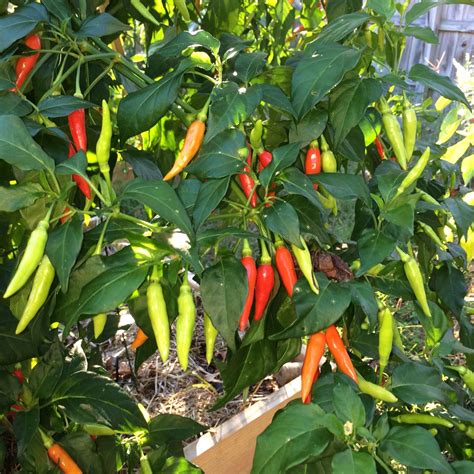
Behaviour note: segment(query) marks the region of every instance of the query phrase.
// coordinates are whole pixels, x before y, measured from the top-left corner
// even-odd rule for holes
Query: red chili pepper
[[[273,203],[275,195],[276,197],[276,192],[274,191],[269,191],[266,196],[269,201],[265,205],[265,207],[270,207]]]
[[[13,376],[16,377],[20,384],[23,384],[25,380],[24,374],[23,373],[21,369],[19,369],[15,368],[12,373]]]
[[[294,285],[295,285],[298,279],[296,273],[292,255],[290,251],[284,245],[280,238],[276,241],[276,245],[275,260],[277,269],[283,284],[289,296],[292,297]]]
[[[378,136],[377,136],[374,141],[379,157],[383,160],[385,159],[385,155],[383,146]]]
[[[259,163],[258,170],[260,172],[271,163],[273,156],[271,155],[273,154],[268,151],[264,150],[264,151],[260,153],[258,159],[259,159]]]
[[[252,195],[250,202],[251,207],[255,207],[257,202],[257,196],[255,188],[255,182],[251,176],[249,175],[252,164],[252,153],[250,147],[248,147],[248,153],[246,161],[248,166],[244,166],[244,173],[240,173],[238,177],[243,191],[247,199]]]
[[[85,122],[85,109],[79,109],[70,113],[68,117],[69,126],[74,145],[77,150],[87,152],[87,138]]]
[[[36,63],[39,57],[39,53],[34,54],[19,58],[16,64],[16,88],[12,89],[12,91],[19,90],[23,84],[30,74]],[[41,40],[39,35],[35,34],[31,34],[25,38],[25,45],[29,48],[33,50],[37,50],[41,49]]]
[[[257,276],[255,292],[255,308],[254,319],[257,321],[261,319],[264,313],[270,298],[274,285],[274,270],[271,264],[271,260],[263,240],[261,243],[262,251],[261,262],[257,270]]]
[[[311,400],[311,390],[312,386],[319,376],[319,363],[325,351],[326,342],[326,338],[323,332],[319,332],[312,335],[307,345],[304,361],[301,373],[302,389],[301,393],[303,403],[308,404]]]
[[[69,220],[71,212],[69,207],[67,206],[66,206],[63,211],[63,215],[60,219],[61,224],[64,224]]]
[[[321,156],[317,140],[313,141],[310,146],[307,152],[306,156],[305,165],[305,173],[308,175],[315,174],[319,174],[321,171]],[[314,182],[313,186],[316,191],[318,188],[318,184]]]
[[[87,199],[91,200],[91,191],[89,185],[85,179],[79,175],[73,173],[72,177],[76,184]],[[68,158],[70,158],[75,155],[76,152],[72,143],[69,143],[69,147]],[[67,220],[67,215],[63,217]]]
[[[328,347],[334,358],[338,366],[339,370],[358,383],[358,378],[355,370],[349,355],[343,341],[340,336],[335,326],[332,325],[326,329],[326,339]]]
[[[257,275],[257,271],[255,261],[252,256],[251,249],[248,243],[247,239],[244,239],[241,262],[244,267],[246,268],[248,280],[248,292],[246,300],[243,311],[240,318],[239,328],[242,332],[247,326],[254,298]]]

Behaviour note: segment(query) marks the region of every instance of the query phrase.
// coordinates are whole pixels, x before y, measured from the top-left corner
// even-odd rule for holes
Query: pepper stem
[[[251,248],[247,239],[245,238],[243,241],[242,256],[244,257],[248,256],[252,256],[252,252]]]
[[[271,258],[269,254],[266,246],[263,240],[260,240],[261,248],[261,259],[260,257],[261,264],[267,264],[271,263]]]

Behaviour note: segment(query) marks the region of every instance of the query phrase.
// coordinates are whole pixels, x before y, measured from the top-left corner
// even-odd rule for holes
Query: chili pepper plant
[[[176,340],[180,377],[192,377],[187,368],[196,324],[204,324],[207,362],[218,368],[223,384],[215,410],[294,359],[308,343],[302,374],[302,397],[281,410],[257,440],[252,473],[343,472],[474,472],[474,345],[473,308],[465,303],[474,244],[473,154],[474,132],[471,105],[459,85],[424,64],[401,68],[407,37],[436,44],[436,33],[416,21],[439,4],[473,2],[344,0],[332,1],[281,1],[21,0],[0,4],[0,471],[109,473],[122,472],[201,472],[183,457],[183,441],[208,429],[191,419],[161,413],[152,417],[101,366],[100,345],[117,335],[120,310],[127,309],[137,323],[127,328],[127,350],[136,368],[157,352],[164,362],[173,357],[169,343]],[[213,357],[217,334],[228,347],[223,361]],[[415,330],[421,339],[416,348],[409,344]]]

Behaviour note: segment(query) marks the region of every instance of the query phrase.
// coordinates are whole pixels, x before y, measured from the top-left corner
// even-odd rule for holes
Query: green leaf
[[[360,398],[348,384],[338,383],[340,384],[335,385],[333,391],[333,404],[336,416],[344,423],[350,421],[356,429],[360,427],[364,426],[366,416],[364,406]]]
[[[243,82],[247,83],[257,75],[261,73],[266,63],[266,53],[262,52],[255,52],[251,53],[243,53],[239,54],[235,63],[235,70],[237,74],[236,77]]]
[[[164,181],[154,180],[146,180],[136,178],[127,185],[120,199],[122,203],[125,199],[133,199],[149,207],[156,213],[163,218],[174,224],[191,238],[195,237],[190,219],[176,193],[170,185]]]
[[[441,267],[433,269],[430,280],[430,286],[436,293],[445,306],[458,317],[460,316],[464,306],[464,299],[467,293],[468,288],[466,282],[465,275],[451,264],[445,263]]]
[[[273,232],[278,234],[288,241],[298,246],[301,244],[300,239],[300,231],[298,215],[293,207],[285,201],[277,201],[269,207],[262,211],[262,215],[265,225]]]
[[[396,241],[389,236],[380,231],[374,229],[370,229],[363,233],[358,242],[358,249],[361,262],[361,266],[355,276],[360,276],[375,265],[382,262],[395,250]]]
[[[262,94],[261,89],[257,87],[241,88],[234,82],[228,82],[219,87],[214,88],[212,95],[207,124],[207,130],[204,142],[207,142],[223,131],[241,123],[249,117],[262,99]]]
[[[352,303],[360,306],[364,312],[369,318],[371,325],[376,325],[378,309],[377,300],[376,301],[374,290],[368,281],[361,281],[352,280],[342,283],[342,285],[350,287]]]
[[[281,180],[286,191],[290,194],[294,194],[302,196],[309,200],[313,205],[322,210],[323,208],[315,192],[311,179],[296,168],[288,168],[279,175],[279,179]]]
[[[395,4],[394,0],[368,0],[367,4],[367,8],[369,8],[380,15],[382,15],[386,20],[390,20],[394,15],[396,10],[395,8]]]
[[[13,432],[14,432],[17,444],[18,456],[21,456],[34,436],[39,426],[40,418],[40,413],[39,406],[37,405],[27,410],[21,411],[16,414],[13,424]]]
[[[132,29],[128,25],[124,24],[114,17],[107,13],[103,13],[94,17],[90,17],[85,20],[76,34],[79,38],[90,37],[101,37],[111,35]]]
[[[306,47],[305,51],[294,72],[292,82],[292,103],[297,115],[301,118],[315,105],[335,86],[340,82],[346,72],[355,67],[359,60],[361,55],[360,51],[334,43],[324,44],[312,43]]]
[[[463,460],[461,461],[456,461],[452,463],[451,464],[451,465],[454,469],[456,474],[469,474],[473,472],[474,470],[474,461]]]
[[[162,474],[197,474],[204,472],[198,467],[189,462],[186,458],[182,457],[177,457],[173,456],[168,458],[167,458],[165,463],[159,472]]]
[[[160,414],[150,420],[149,425],[148,441],[160,445],[168,444],[173,442],[182,441],[206,431],[208,428],[194,421],[193,419],[173,414]]]
[[[317,175],[311,175],[312,180],[323,185],[335,198],[343,200],[352,199],[360,199],[368,206],[372,205],[368,187],[361,175],[354,175],[339,173],[322,173]]]
[[[70,374],[59,383],[52,396],[51,403],[61,405],[65,410],[68,417],[76,423],[85,424],[102,424],[122,433],[133,433],[147,429],[147,424],[137,404],[115,383],[109,378],[90,372],[81,372]]]
[[[268,473],[283,473],[292,467],[303,463],[313,457],[320,455],[326,448],[332,439],[332,435],[326,429],[321,426],[322,411],[319,406],[312,404],[304,405],[300,403],[293,403],[277,413],[274,417],[272,422],[258,438],[251,474]]]
[[[268,104],[285,113],[289,114],[294,117],[295,113],[292,105],[290,101],[280,87],[274,85],[268,84],[258,84],[254,86],[262,91],[262,100]]]
[[[298,123],[294,122],[291,123],[289,133],[289,143],[300,142],[301,146],[306,146],[321,135],[326,127],[328,119],[328,114],[325,110],[315,109],[311,109]]]
[[[0,159],[25,171],[34,170],[46,170],[53,173],[54,167],[54,162],[31,137],[26,127],[23,122],[19,117],[11,115],[0,116]]]
[[[45,355],[33,369],[28,379],[28,384],[33,396],[39,399],[48,399],[52,394],[63,373],[64,359],[63,347],[58,341],[50,346],[50,348]]]
[[[31,113],[32,109],[31,105],[16,93],[9,92],[6,95],[0,96],[0,116],[5,115],[14,115],[20,117],[26,116]]]
[[[343,474],[375,474],[377,473],[375,462],[372,456],[368,453],[360,451],[356,452],[349,448],[342,452],[336,453],[332,459],[331,466],[334,473]]]
[[[419,2],[412,4],[411,8],[407,11],[406,16],[406,25],[410,24],[418,18],[423,15],[431,9],[442,5],[457,4],[465,4],[472,5],[472,0],[423,0]]]
[[[379,99],[382,93],[382,88],[379,81],[370,78],[361,80],[358,76],[357,78],[350,78],[342,82],[338,87],[334,89],[330,96],[329,117],[335,131],[334,138],[334,145],[336,149],[352,128],[359,124],[363,117],[369,105]]]
[[[423,404],[434,401],[439,401],[447,403],[451,402],[449,395],[450,390],[449,386],[442,382],[440,373],[434,368],[413,362],[400,364],[393,372],[391,390],[400,399],[411,404]]]
[[[208,32],[201,30],[191,32],[186,31],[180,33],[169,41],[165,43],[161,42],[156,42],[151,45],[150,50],[150,56],[157,53],[163,56],[169,57],[174,56],[179,56],[181,52],[188,48],[193,48],[200,46],[207,48],[216,54],[218,51],[220,46],[220,42]]]
[[[438,472],[445,473],[452,473],[454,472],[440,451],[440,449],[435,439],[430,432],[418,426],[408,427],[398,426],[392,428],[380,445],[380,449],[397,461],[404,465],[421,469],[433,469]]]
[[[209,180],[201,185],[193,213],[193,219],[197,230],[207,218],[217,207],[226,194],[230,181],[230,177],[217,180]]]
[[[278,365],[276,343],[265,339],[240,347],[221,370],[221,376],[224,384],[225,392],[225,396],[218,400],[212,409],[215,410],[223,406],[232,399],[244,389],[260,381],[265,377],[277,369]]]
[[[168,112],[171,105],[176,99],[178,90],[180,86],[182,72],[175,71],[167,74],[157,82],[137,91],[130,93],[120,101],[117,113],[117,121],[122,140],[125,140],[140,133],[148,130],[152,127]]]
[[[136,265],[127,265],[112,268],[93,279],[82,289],[79,304],[76,308],[75,313],[76,318],[82,315],[93,315],[114,310],[119,305],[123,303],[141,284],[145,278],[148,272],[148,267]]]
[[[38,104],[39,112],[44,115],[52,118],[68,116],[71,112],[82,108],[86,109],[95,106],[92,103],[72,96],[65,96],[61,95],[46,98],[46,99]]]
[[[458,105],[450,110],[444,117],[441,125],[440,130],[439,137],[437,143],[439,145],[444,143],[448,141],[454,134],[458,129],[462,121],[462,114],[460,117],[462,106]]]
[[[81,176],[86,177],[87,175],[86,171],[87,165],[87,160],[86,155],[83,151],[79,151],[70,158],[64,161],[57,166],[55,172],[60,175],[68,175],[77,174]]]
[[[445,199],[443,203],[451,213],[457,225],[461,231],[461,233],[466,237],[468,230],[474,221],[474,207],[469,205],[460,198],[449,198]]]
[[[201,286],[201,294],[205,310],[211,319],[214,326],[219,332],[232,350],[235,350],[235,334],[248,292],[247,273],[240,261],[233,257],[223,257],[214,265],[206,269],[203,274]]]
[[[232,129],[224,131],[202,146],[198,158],[194,160],[186,168],[186,170],[202,179],[215,178],[223,178],[240,172],[244,166],[244,161],[239,155],[239,150],[246,146],[244,134],[240,130]]]
[[[46,193],[39,183],[28,182],[23,184],[18,184],[6,187],[0,186],[0,212],[14,212],[20,209],[30,206],[35,203],[37,199],[44,197]]]
[[[76,214],[73,218],[69,220],[64,224],[55,228],[49,233],[47,243],[46,252],[54,267],[62,288],[63,293],[67,291],[68,287],[70,273],[73,266],[82,247],[83,235],[83,219],[81,215]]]
[[[327,24],[321,31],[316,40],[316,42],[321,44],[337,42],[349,35],[357,28],[368,21],[370,19],[370,15],[360,12],[345,14]]]
[[[71,18],[72,14],[70,7],[67,0],[42,0],[42,4],[45,6],[49,13],[50,13],[57,18],[62,21]]]
[[[34,29],[39,22],[44,21],[48,21],[48,15],[44,6],[36,3],[31,3],[23,7],[17,9],[14,13],[0,17],[0,53],[9,47],[16,41],[24,37]]]
[[[423,41],[427,43],[434,44],[439,44],[439,38],[432,29],[428,27],[414,26],[412,27],[408,26],[403,30],[403,34],[407,36],[412,36]]]
[[[273,158],[270,164],[261,171],[259,176],[261,184],[265,187],[268,187],[274,177],[277,173],[293,164],[297,159],[300,148],[300,143],[291,143],[293,144],[284,145],[274,150],[272,154]]]
[[[449,77],[440,75],[426,65],[420,64],[416,64],[410,69],[409,78],[414,81],[422,83],[425,86],[434,90],[446,98],[461,102],[465,104],[469,108],[471,108],[463,92],[458,87],[454,85]]]
[[[300,279],[297,283],[294,290],[293,301],[295,306],[297,317],[296,321],[282,331],[269,337],[272,339],[279,339],[291,337],[300,337],[306,335],[310,335],[316,332],[323,330],[337,321],[348,307],[351,301],[351,293],[339,283],[331,282],[320,273],[317,273],[317,278],[320,288],[318,296],[310,289],[309,285],[305,279]]]
[[[227,236],[238,238],[254,238],[256,237],[255,233],[248,231],[242,230],[241,228],[233,227],[227,227],[220,229],[215,228],[213,229],[208,229],[200,231],[197,235],[197,240],[200,244],[211,243],[217,239],[223,238]]]

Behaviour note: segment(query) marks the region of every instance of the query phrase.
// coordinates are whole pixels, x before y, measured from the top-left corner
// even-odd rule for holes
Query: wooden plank
[[[271,395],[267,400],[259,402],[238,414],[220,426],[212,433],[207,433],[196,441],[185,447],[184,451],[186,458],[201,468],[207,474],[247,474],[251,471],[257,436],[262,433],[270,423],[276,411],[284,407],[289,401],[301,396],[301,378],[298,377]]]

